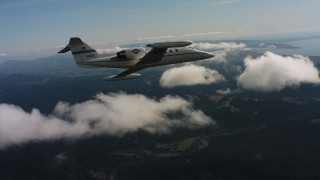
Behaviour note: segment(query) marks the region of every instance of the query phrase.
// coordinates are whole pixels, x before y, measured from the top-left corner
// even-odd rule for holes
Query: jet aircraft
[[[81,67],[98,67],[121,68],[125,68],[127,69],[119,74],[110,76],[103,78],[103,80],[120,80],[131,79],[136,78],[142,75],[134,73],[136,72],[145,69],[145,68],[179,63],[187,62],[205,59],[210,58],[215,56],[208,52],[197,50],[189,46],[193,43],[190,41],[164,42],[148,44],[147,47],[153,48],[147,53],[144,48],[138,48],[126,49],[116,53],[117,54],[113,56],[109,56],[101,54],[77,37],[72,37],[66,47],[57,53],[65,53],[71,51],[75,60],[76,64]]]

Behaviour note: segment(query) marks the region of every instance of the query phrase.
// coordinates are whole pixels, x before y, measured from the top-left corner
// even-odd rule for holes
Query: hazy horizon
[[[0,59],[12,59],[19,54],[29,59],[33,56],[37,57],[51,54],[68,43],[70,37],[79,36],[87,42],[100,47],[109,48],[132,43],[144,43],[160,41],[185,40],[213,40],[236,39],[263,37],[267,38],[298,35],[302,33],[320,34],[320,23],[317,15],[320,4],[317,0],[301,1],[297,0],[267,1],[245,0],[203,0],[195,2],[190,0],[182,1],[134,1],[115,1],[51,0],[37,1],[8,0],[0,2],[0,21],[3,25],[0,31]]]

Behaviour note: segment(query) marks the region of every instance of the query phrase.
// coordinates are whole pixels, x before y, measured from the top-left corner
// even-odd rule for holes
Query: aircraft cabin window
[[[176,52],[178,52],[178,49],[175,49]]]
[[[170,51],[171,54],[172,52],[172,50],[168,50]]]

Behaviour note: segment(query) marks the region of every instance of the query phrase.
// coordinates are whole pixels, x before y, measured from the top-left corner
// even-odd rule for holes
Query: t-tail
[[[76,37],[71,37],[73,38],[70,38],[69,44],[63,49],[57,53],[65,53],[69,51],[71,51],[77,64],[81,64],[83,62],[89,61],[93,59],[99,58],[99,53],[95,52],[97,51],[91,47],[87,44],[83,42],[80,38]]]

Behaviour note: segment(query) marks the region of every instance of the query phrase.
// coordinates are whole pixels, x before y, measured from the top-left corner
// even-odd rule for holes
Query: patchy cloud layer
[[[5,53],[0,53],[0,57],[6,57],[8,55]]]
[[[30,113],[25,111],[17,106],[5,104],[0,104],[0,149],[10,145],[19,144],[34,141],[49,140],[65,138],[71,139],[101,134],[106,134],[116,136],[120,136],[124,134],[141,130],[151,133],[170,133],[171,129],[177,127],[194,128],[215,123],[201,111],[193,109],[191,103],[179,97],[169,96],[164,97],[159,100],[151,99],[141,95],[129,95],[122,92],[117,94],[98,94],[95,99],[73,105],[63,102],[59,102],[51,115],[43,115],[37,109],[33,109]],[[179,117],[174,117],[173,114],[179,114]]]
[[[227,53],[238,50],[249,50],[249,48],[247,48],[246,44],[240,43],[239,44],[232,42],[222,42],[217,44],[211,43],[205,43],[201,42],[199,43],[195,43],[192,45],[194,48],[207,51],[212,50],[212,53],[216,56],[214,57],[204,61],[212,61],[210,60],[217,62],[226,62],[226,59]]]
[[[193,46],[194,47],[198,49],[205,50],[213,50],[211,49],[218,50],[236,50],[245,49],[246,47],[246,45],[242,43],[236,44],[238,43],[229,42],[231,43],[224,42],[222,42],[217,44],[211,43],[194,43]]]
[[[170,88],[178,86],[187,86],[201,84],[210,84],[222,81],[224,80],[224,77],[220,74],[217,71],[206,68],[202,66],[190,65],[185,65],[187,66],[175,67],[170,69],[164,72],[161,77],[160,81],[160,85],[163,87]]]
[[[217,91],[215,92],[221,95],[228,95],[233,93],[234,92],[229,89],[231,88],[228,88],[224,90],[224,89],[215,90]]]
[[[98,53],[103,54],[109,54],[114,53],[115,55],[115,53],[120,51],[123,50],[123,49],[117,46],[118,47],[106,49],[96,49]]]
[[[285,57],[280,55],[275,54],[271,52],[266,52],[264,55],[255,59],[248,56],[244,61],[246,66],[245,70],[238,78],[238,85],[245,89],[247,89],[266,92],[271,91],[278,91],[286,87],[293,87],[298,86],[302,83],[320,83],[318,72],[318,69],[314,65],[312,61],[307,57],[302,56],[298,55]]]

